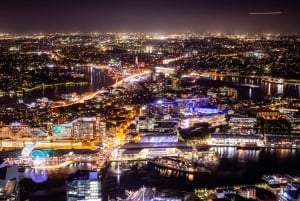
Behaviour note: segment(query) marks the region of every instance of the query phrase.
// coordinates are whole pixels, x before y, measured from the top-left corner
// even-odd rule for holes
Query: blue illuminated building
[[[161,133],[159,134],[149,134],[141,137],[140,141],[138,142],[141,143],[177,143],[178,141],[178,136],[174,134],[167,134]]]
[[[199,97],[201,98],[197,98],[177,99],[172,101],[168,101],[161,99],[154,101],[151,105],[155,107],[159,112],[160,108],[164,109],[163,110],[171,111],[172,109],[170,108],[177,108],[177,112],[180,108],[185,110],[185,111],[193,114],[197,114],[201,116],[207,116],[214,115],[223,114],[227,113],[227,110],[219,110],[219,108],[218,107],[213,105],[209,105],[209,98],[205,97]],[[167,113],[169,112],[164,111],[161,113]]]
[[[220,112],[218,108],[217,107],[213,107],[214,106],[210,107],[198,107],[194,108],[194,112],[195,112],[201,115],[211,115],[218,114]]]

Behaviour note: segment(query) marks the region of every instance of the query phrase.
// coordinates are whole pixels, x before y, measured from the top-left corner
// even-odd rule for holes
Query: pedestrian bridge
[[[35,143],[31,142],[27,142],[23,145],[25,145],[23,149],[22,150],[21,155],[24,156],[29,156],[35,148]]]

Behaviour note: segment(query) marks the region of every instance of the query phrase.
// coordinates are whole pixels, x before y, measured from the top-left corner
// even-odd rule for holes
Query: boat
[[[201,75],[200,73],[200,78],[209,79],[211,78],[209,73],[202,73]]]
[[[259,88],[260,86],[252,84],[242,83],[241,83],[236,86],[246,87],[255,88]]]

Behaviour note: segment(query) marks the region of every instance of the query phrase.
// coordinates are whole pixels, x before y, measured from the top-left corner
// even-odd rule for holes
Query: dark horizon
[[[17,33],[35,33],[42,32],[46,33],[67,32],[159,32],[167,33],[174,32],[201,32],[244,33],[286,33],[295,34],[300,33],[300,28],[298,20],[300,17],[300,3],[296,0],[289,0],[277,2],[266,0],[242,0],[196,0],[104,0],[54,0],[50,1],[28,0],[12,0],[1,2],[0,13],[0,32]]]

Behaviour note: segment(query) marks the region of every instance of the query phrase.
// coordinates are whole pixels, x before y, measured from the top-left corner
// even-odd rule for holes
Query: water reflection
[[[282,84],[277,84],[277,94],[283,94],[284,92],[284,85]]]
[[[268,87],[266,88],[268,88],[267,95],[270,96],[271,94],[271,83],[267,83]]]
[[[238,95],[239,97],[248,98],[261,98],[267,95],[271,96],[272,95],[276,96],[281,95],[284,97],[289,97],[300,98],[300,89],[298,85],[286,83],[282,84],[282,83],[279,84],[275,82],[272,82],[264,81],[260,78],[248,78],[232,76],[212,76],[211,81],[206,83],[200,82],[201,86],[202,85],[208,84],[207,85],[216,87],[225,85],[232,86],[231,83],[233,83],[236,85],[240,84],[253,85],[258,86],[254,88],[238,88]]]
[[[136,190],[142,186],[164,188],[167,186],[174,189],[191,191],[195,188],[207,188],[236,185],[241,184],[251,184],[260,183],[263,174],[270,174],[277,173],[282,174],[293,173],[293,171],[300,169],[300,163],[294,162],[300,160],[300,150],[282,149],[273,149],[251,150],[236,149],[235,147],[213,147],[212,149],[217,151],[220,161],[217,168],[210,173],[202,172],[195,174],[188,174],[177,171],[160,168],[155,168],[145,162],[135,163],[129,171],[126,171],[122,162],[121,167],[122,173],[118,176],[115,171],[117,167],[116,163],[112,163],[103,171],[101,179],[102,183],[103,201],[110,195],[110,197],[125,197],[125,188],[131,190]],[[88,168],[91,166],[81,163],[77,163],[56,171],[50,170],[46,171],[48,178],[42,185],[33,183],[41,189],[38,190],[45,190],[47,196],[54,194],[58,197],[56,193],[52,193],[52,189],[58,189],[57,181],[61,181],[61,186],[64,187],[68,171],[76,171],[77,168]],[[65,191],[62,187],[61,200],[65,200]],[[42,177],[43,173],[37,171],[37,177]],[[35,189],[33,193],[38,192]],[[30,182],[31,179],[29,174]],[[38,200],[43,200],[39,198]]]
[[[213,147],[215,148],[211,148],[218,153],[220,159],[221,158],[232,159],[236,159],[240,161],[257,161],[259,160],[260,150],[252,150],[242,149],[238,149],[234,147]]]
[[[198,82],[202,85],[207,86],[219,87],[217,86],[232,86],[232,83],[236,84],[249,84],[259,86],[258,88],[252,88],[249,94],[250,89],[246,88],[238,88],[238,96],[245,98],[261,98],[267,95],[281,95],[284,97],[289,97],[300,98],[300,86],[296,84],[291,84],[287,83],[281,84],[273,83],[264,81],[260,78],[247,78],[232,76],[215,76],[215,75],[211,77],[211,80],[201,80],[204,82]],[[22,99],[25,103],[29,103],[38,98],[46,97],[53,101],[60,99],[62,94],[77,92],[79,95],[88,91],[94,91],[103,87],[103,86],[107,86],[113,83],[113,79],[109,77],[107,72],[100,69],[93,68],[87,67],[78,67],[80,72],[83,72],[85,78],[90,81],[90,85],[74,86],[63,86],[52,88],[48,88],[31,92],[23,95]],[[20,97],[1,97],[0,102],[17,102]]]
[[[92,163],[88,162],[76,162],[78,163],[73,163],[67,166],[61,168],[55,169],[41,169],[25,168],[24,172],[19,172],[20,179],[31,179],[34,183],[38,183],[37,184],[46,182],[49,179],[54,178],[62,176],[62,175],[67,176],[71,174],[76,172],[78,170],[91,170],[93,165]]]
[[[275,163],[282,163],[281,165],[285,167],[289,166],[289,170],[290,168],[295,169],[300,168],[300,163],[297,167],[293,165],[291,166],[288,165],[288,163],[295,163],[292,161],[295,161],[300,160],[300,154],[299,150],[291,149],[276,149],[272,148],[255,150],[239,149],[237,149],[233,147],[215,147],[211,149],[215,150],[218,154],[220,159],[224,159],[232,161],[236,161],[238,163],[243,163],[247,162],[247,163],[251,162],[252,163],[254,162],[260,164],[260,163],[264,164],[265,163],[267,169],[269,165],[272,169],[274,168],[279,170],[277,171],[279,171],[283,170],[281,166],[274,166],[273,168],[272,164],[262,160],[264,159],[262,158],[267,158]],[[222,162],[220,165],[222,166]]]
[[[46,181],[47,181],[48,177],[46,170],[38,170],[34,169],[36,170],[31,170],[30,176],[33,182],[34,181],[36,183],[42,183]]]
[[[25,178],[26,179],[31,179],[33,182],[38,184],[46,182],[48,179],[48,174],[46,170],[38,169],[36,169],[26,168],[24,172],[19,174],[21,179]]]
[[[104,70],[95,68],[93,67],[88,67],[84,68],[84,67],[79,69],[82,71],[83,71],[84,74],[86,79],[88,79],[90,82],[89,86],[89,90],[94,91],[92,90],[96,90],[102,87],[104,83],[110,82],[111,83],[112,83],[112,79],[109,78],[108,74]]]
[[[109,77],[109,75],[104,71],[100,69],[94,69],[92,70],[88,67],[75,67],[79,70],[78,71],[83,73],[85,78],[89,80],[91,84],[77,85],[71,86],[73,85],[64,86],[64,85],[56,87],[50,88],[44,88],[39,90],[35,90],[31,92],[27,93],[26,93],[21,97],[13,97],[5,96],[0,98],[0,103],[11,103],[16,102],[20,99],[26,103],[29,103],[39,98],[40,99],[44,97],[54,101],[59,100],[61,99],[61,95],[75,92],[79,94],[81,94],[85,93],[89,91],[94,91],[102,88],[103,87],[113,84],[114,82],[113,78]]]
[[[212,149],[212,150],[217,152],[220,158],[236,158],[237,154],[236,148],[234,147],[215,147],[213,148]]]
[[[238,152],[238,157],[237,155],[238,160],[243,161],[249,160],[254,161],[252,160],[256,161],[260,158],[259,157],[260,150],[247,150],[239,149]]]
[[[295,153],[293,149],[292,150],[290,149],[280,149],[276,150],[276,151],[279,157],[283,159],[284,158],[288,157],[290,155],[294,155]]]
[[[187,179],[189,181],[193,181],[194,179],[194,174],[187,173],[179,171],[163,168],[155,167],[155,169],[159,174],[160,176],[172,178],[170,177],[179,177]]]

